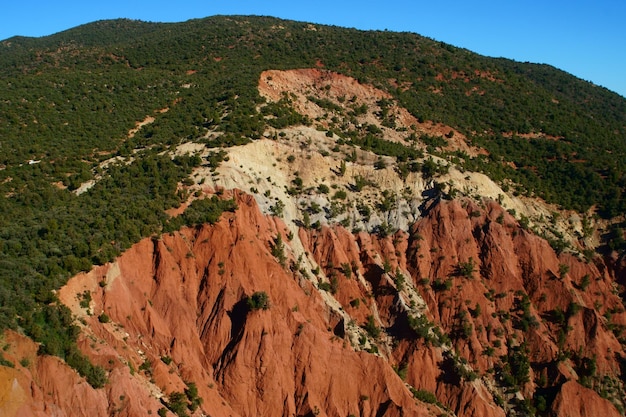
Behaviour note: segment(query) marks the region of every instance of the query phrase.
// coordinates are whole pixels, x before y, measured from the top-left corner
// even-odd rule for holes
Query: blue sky
[[[319,0],[308,2],[289,1],[231,0],[212,1],[188,0],[112,0],[95,2],[68,0],[7,0],[0,10],[0,41],[15,35],[30,36],[45,36],[82,24],[97,20],[123,17],[150,21],[173,22],[219,14],[261,15],[362,29],[383,29],[413,32],[485,55],[553,65],[579,77],[610,89],[626,97],[626,0],[502,0],[498,1],[488,0],[434,0],[338,1]]]

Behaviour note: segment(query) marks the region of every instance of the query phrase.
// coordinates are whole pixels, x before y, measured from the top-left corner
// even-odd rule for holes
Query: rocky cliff
[[[415,120],[395,104],[380,107],[387,95],[347,77],[317,69],[291,72],[264,72],[258,85],[270,102],[291,93],[290,106],[319,124],[267,131],[264,139],[229,149],[219,168],[205,164],[192,174],[190,183],[179,187],[190,199],[170,215],[180,215],[191,201],[213,195],[235,199],[238,208],[216,222],[143,239],[113,262],[74,277],[56,295],[71,310],[80,328],[79,347],[94,363],[106,369],[107,384],[96,390],[60,359],[37,354],[38,347],[30,340],[10,330],[2,338],[4,366],[0,366],[0,416],[137,416],[142,415],[281,416],[483,416],[528,415],[571,416],[622,415],[625,402],[623,381],[624,351],[623,331],[626,321],[619,284],[625,282],[623,260],[581,255],[594,238],[580,238],[581,220],[573,212],[554,216],[554,206],[508,193],[484,175],[468,172],[435,155],[424,155],[424,163],[434,171],[401,171],[390,156],[378,156],[363,148],[348,148],[332,130],[342,119],[347,130],[366,124],[380,130],[391,143],[406,143],[404,131],[454,137],[450,149],[479,152],[445,126]],[[207,160],[212,153],[201,144],[179,146],[178,153],[195,152]],[[567,243],[565,250],[549,241],[557,236]],[[363,109],[360,115],[341,113],[341,109]],[[312,92],[328,101],[320,102],[306,98]],[[394,115],[394,129],[380,118]],[[426,147],[415,142],[407,147],[425,152]]]
[[[16,333],[5,333],[5,358],[21,363],[14,369],[3,368],[4,415],[136,415],[155,414],[192,386],[198,390],[191,399],[183,395],[184,410],[191,414],[192,399],[200,397],[195,413],[238,416],[279,415],[378,416],[415,415],[502,416],[513,411],[516,398],[537,398],[537,394],[553,389],[550,407],[554,415],[593,415],[621,415],[612,404],[579,382],[592,387],[609,379],[619,386],[618,361],[624,352],[601,314],[620,305],[619,298],[610,292],[613,277],[600,264],[583,262],[571,256],[558,257],[545,241],[525,231],[494,201],[481,207],[467,201],[441,201],[408,231],[384,237],[363,232],[354,234],[339,226],[305,230],[292,237],[281,220],[262,214],[252,196],[237,193],[238,210],[214,224],[141,241],[115,262],[74,277],[58,295],[81,322],[81,348],[96,363],[107,369],[109,382],[104,389],[94,390],[57,358],[36,355],[36,345]],[[267,295],[268,303],[257,309],[248,302],[261,292]],[[594,278],[584,292],[575,287],[585,274]],[[565,312],[565,324],[553,319],[555,309]],[[593,373],[585,368],[585,358],[595,362]],[[86,291],[91,295],[89,306],[81,305]],[[568,326],[560,340],[558,325]],[[297,256],[299,241],[304,248],[304,256]],[[575,313],[570,306],[575,301],[580,306]]]

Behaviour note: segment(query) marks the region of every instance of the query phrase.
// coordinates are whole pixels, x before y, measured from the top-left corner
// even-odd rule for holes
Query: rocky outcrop
[[[75,373],[55,358],[43,357],[37,359],[37,377],[18,381],[15,396],[23,399],[29,408],[37,412],[36,395],[29,393],[31,383],[51,398],[61,415],[144,415],[148,409],[154,414],[165,404],[171,404],[172,392],[182,392],[193,384],[203,401],[198,410],[213,415],[251,416],[262,415],[385,415],[435,415],[437,408],[415,400],[408,388],[382,357],[357,350],[334,332],[342,318],[322,298],[313,284],[300,273],[282,265],[270,251],[277,234],[286,234],[282,221],[261,215],[253,198],[241,194],[237,214],[226,216],[217,224],[145,240],[134,246],[115,262],[73,278],[58,295],[84,323],[80,346],[93,361],[107,370],[110,383],[104,389],[94,390]],[[267,293],[270,305],[268,309],[251,310],[245,301],[256,292]],[[81,307],[82,295],[86,290],[91,294],[91,306]],[[287,260],[292,261],[289,246],[283,248]],[[72,387],[63,395],[62,387]]]
[[[512,416],[525,406],[539,407],[557,416],[620,415],[613,404],[579,383],[607,391],[606,380],[618,387],[608,398],[619,404],[619,362],[625,355],[610,326],[623,320],[619,297],[611,292],[614,278],[601,261],[586,262],[567,254],[557,255],[546,241],[525,230],[494,201],[478,205],[470,200],[442,201],[432,206],[410,230],[388,236],[349,232],[341,226],[302,229],[293,237],[280,219],[261,214],[252,196],[235,192],[239,210],[225,215],[217,224],[188,229],[139,242],[115,262],[74,277],[58,294],[81,323],[80,347],[94,363],[106,369],[109,381],[103,389],[94,389],[60,359],[37,355],[37,345],[12,331],[4,334],[5,357],[16,368],[0,367],[0,410],[7,416],[101,416],[112,415],[133,416],[174,411],[179,403],[185,413],[238,416],[277,415],[368,416],[439,415],[444,408],[459,416]],[[266,294],[269,305],[250,305],[253,294]]]
[[[178,216],[193,198],[250,183],[253,196],[234,192],[240,208],[214,225],[191,228],[139,242],[113,263],[76,276],[57,294],[81,323],[80,348],[97,364],[106,369],[109,381],[105,389],[94,390],[60,360],[36,355],[37,346],[13,333],[7,333],[7,357],[17,368],[0,367],[5,396],[0,398],[0,408],[8,415],[54,411],[59,415],[136,415],[171,411],[239,416],[268,415],[430,415],[446,410],[460,416],[499,416],[537,409],[563,415],[569,396],[582,395],[589,386],[619,406],[625,404],[621,368],[624,356],[622,334],[626,321],[619,285],[624,283],[624,261],[618,257],[584,260],[572,253],[559,253],[529,228],[550,212],[546,205],[508,196],[497,184],[481,174],[464,172],[439,159],[428,160],[446,174],[428,179],[414,168],[400,176],[393,160],[353,147],[342,149],[330,127],[342,118],[352,130],[368,125],[393,143],[424,149],[414,133],[453,138],[452,148],[471,154],[463,136],[447,127],[418,121],[384,92],[345,76],[320,69],[263,72],[258,83],[261,95],[275,102],[287,96],[293,108],[318,124],[265,132],[275,138],[231,149],[219,171],[208,165],[195,170],[190,201],[167,214]],[[177,152],[210,152],[198,143],[181,145]],[[270,301],[259,309],[249,307],[256,293]],[[515,207],[527,221],[520,224],[511,213]],[[30,351],[29,362],[11,349]],[[442,201],[462,189],[466,197]],[[286,221],[262,213],[282,214]]]
[[[555,399],[552,408],[552,413],[557,416],[580,417],[604,416],[611,417],[615,417],[622,416],[608,400],[602,398],[594,391],[584,387],[572,381],[564,384]]]
[[[260,94],[268,100],[276,102],[288,95],[293,99],[292,105],[300,114],[305,115],[312,120],[322,120],[326,118],[329,110],[307,98],[311,96],[330,100],[337,106],[348,110],[352,107],[363,106],[364,114],[360,121],[380,125],[380,117],[376,114],[381,110],[379,104],[381,100],[387,100],[391,103],[390,108],[386,110],[400,127],[411,127],[418,133],[443,137],[447,135],[449,150],[461,150],[472,155],[477,154],[478,150],[467,145],[466,138],[463,134],[449,126],[428,121],[420,121],[405,109],[393,103],[392,96],[386,92],[367,84],[363,84],[354,78],[338,73],[319,68],[307,68],[288,70],[267,70],[260,75],[258,88]],[[381,126],[388,140],[401,141],[403,136],[395,130]]]
[[[526,406],[538,407],[556,416],[619,415],[614,405],[580,383],[605,391],[613,402],[620,405],[619,362],[625,355],[610,325],[623,320],[619,297],[611,292],[614,277],[601,261],[586,262],[567,254],[557,255],[546,241],[525,230],[494,201],[478,205],[470,200],[442,201],[432,206],[410,230],[388,236],[349,232],[341,226],[302,229],[293,237],[280,219],[261,214],[252,196],[235,192],[239,210],[225,215],[217,224],[188,229],[139,242],[115,262],[74,277],[58,294],[81,323],[80,348],[97,364],[106,369],[109,381],[103,389],[94,389],[58,358],[37,355],[37,345],[12,331],[4,334],[5,357],[16,368],[0,367],[0,410],[7,416],[101,416],[112,415],[133,416],[176,411],[179,404],[185,413],[238,416],[277,415],[367,416],[440,415],[444,408],[458,416],[513,416]],[[249,304],[255,294],[266,294],[270,304]],[[617,385],[612,393],[605,384],[607,380]]]
[[[620,365],[624,352],[615,332],[624,315],[620,299],[613,290],[615,278],[599,259],[589,263],[570,254],[558,255],[547,242],[521,227],[513,217],[496,203],[487,201],[481,206],[470,200],[454,200],[437,203],[406,233],[400,232],[385,238],[363,234],[353,236],[340,227],[309,232],[303,240],[319,264],[325,267],[326,275],[340,276],[338,265],[350,265],[364,279],[357,284],[341,279],[335,296],[360,324],[365,325],[368,314],[377,317],[380,326],[399,343],[389,347],[388,352],[396,367],[405,368],[407,382],[416,388],[435,392],[439,400],[459,415],[487,415],[496,400],[511,414],[524,400],[528,406],[549,387],[557,387],[566,381],[582,388],[575,380],[600,389],[603,379],[620,387]],[[356,309],[349,302],[356,299],[370,300]],[[427,317],[419,322],[407,323],[407,317]],[[616,393],[615,404],[623,402],[623,395]],[[519,390],[517,399],[505,393]],[[548,394],[541,401],[551,401],[555,397]],[[471,396],[472,400],[464,404],[463,395]],[[508,389],[494,389],[493,382],[502,387]],[[438,329],[439,336],[427,330]]]
[[[7,348],[5,358],[14,363],[15,368],[0,367],[0,416],[101,416],[112,415],[129,416],[144,415],[149,410],[157,411],[161,405],[145,388],[143,381],[133,378],[127,369],[116,369],[109,373],[109,384],[103,389],[94,389],[81,377],[61,360],[55,357],[37,355],[37,346],[27,338],[12,332],[5,332],[3,342]]]

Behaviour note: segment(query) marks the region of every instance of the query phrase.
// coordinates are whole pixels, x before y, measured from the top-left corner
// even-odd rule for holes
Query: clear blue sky
[[[46,0],[5,0],[0,10],[0,41],[15,35],[30,36],[45,36],[82,24],[97,20],[123,17],[149,21],[174,22],[220,14],[263,15],[303,21],[364,29],[383,29],[413,32],[485,55],[553,65],[579,77],[610,89],[626,97],[626,0],[473,0],[431,0],[335,1],[321,0],[306,2],[280,0],[276,1],[248,0],[110,0],[106,1]]]

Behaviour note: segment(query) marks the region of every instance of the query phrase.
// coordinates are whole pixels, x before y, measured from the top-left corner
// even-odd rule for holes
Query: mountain
[[[0,322],[3,332],[0,360],[0,414],[11,416],[203,415],[236,416],[435,416],[555,416],[624,415],[626,371],[624,289],[626,266],[624,250],[626,99],[553,68],[485,57],[410,33],[369,32],[261,17],[219,16],[170,25],[123,20],[97,22],[40,39],[12,38],[0,43],[0,165]]]

